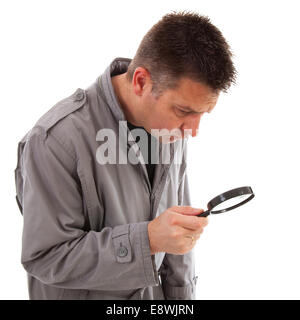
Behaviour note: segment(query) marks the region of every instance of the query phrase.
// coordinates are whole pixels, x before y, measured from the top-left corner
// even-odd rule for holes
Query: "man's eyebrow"
[[[196,113],[203,113],[203,111],[201,112],[196,111],[191,108],[188,106],[184,106],[177,104],[175,104],[175,105],[188,111],[190,111]]]

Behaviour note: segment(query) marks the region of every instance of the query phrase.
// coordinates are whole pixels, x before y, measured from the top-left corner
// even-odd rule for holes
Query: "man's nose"
[[[184,132],[186,137],[190,135],[193,137],[197,136],[199,127],[200,120],[201,116],[200,115],[194,118],[189,119],[189,120],[184,122],[182,128],[183,133],[184,135]]]

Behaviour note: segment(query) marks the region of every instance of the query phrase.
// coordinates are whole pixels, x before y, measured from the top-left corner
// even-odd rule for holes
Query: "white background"
[[[243,207],[222,215],[209,217],[209,224],[195,247],[196,260],[196,272],[199,277],[197,288],[197,299],[300,299],[300,264],[299,245],[300,241],[299,182],[299,72],[299,19],[296,1],[174,1],[30,1],[12,1],[1,2],[0,9],[1,56],[0,63],[1,109],[1,169],[0,299],[28,299],[26,274],[20,262],[21,250],[22,218],[15,201],[14,171],[16,164],[17,143],[34,124],[39,117],[58,101],[71,94],[79,87],[84,88],[90,85],[116,56],[132,58],[144,34],[165,14],[175,10],[191,10],[210,17],[211,21],[221,30],[235,54],[234,60],[238,73],[237,83],[227,94],[223,94],[213,112],[202,118],[198,137],[189,139],[188,170],[193,206],[204,208],[210,199],[220,193],[239,186],[250,185],[256,194],[255,198]]]

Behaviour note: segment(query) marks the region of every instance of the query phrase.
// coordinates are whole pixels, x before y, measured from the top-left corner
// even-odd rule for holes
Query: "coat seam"
[[[85,177],[83,173],[80,169],[80,165],[79,164],[79,169],[80,173],[78,171],[78,174],[82,182],[82,185],[84,189],[84,194],[86,199],[87,207],[88,210],[92,210],[90,209],[92,208],[90,200],[89,195],[88,189]],[[77,162],[79,163],[79,161]]]
[[[63,149],[69,156],[73,161],[75,163],[77,162],[76,157],[75,158],[72,154],[71,156],[71,152],[68,148],[67,145],[63,142],[56,136],[52,133],[49,132],[48,135],[50,136],[60,144]]]

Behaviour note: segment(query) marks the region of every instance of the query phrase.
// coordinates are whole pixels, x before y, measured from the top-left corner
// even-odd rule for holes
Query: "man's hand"
[[[204,227],[208,224],[208,217],[197,217],[196,215],[205,211],[202,209],[198,209],[188,206],[174,206],[169,208],[162,213],[148,224],[148,232],[150,244],[150,249],[152,255],[158,252],[164,252],[172,254],[177,254],[179,255],[184,254],[191,250],[197,241],[192,241],[192,236],[195,240],[199,239]]]

